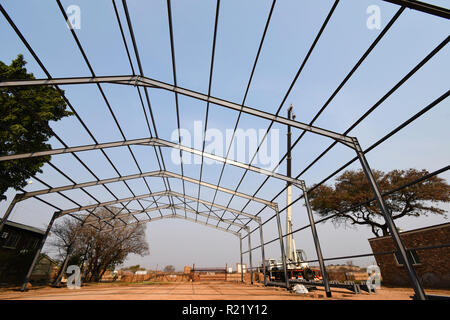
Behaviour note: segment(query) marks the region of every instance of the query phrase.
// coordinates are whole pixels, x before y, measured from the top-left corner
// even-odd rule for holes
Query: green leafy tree
[[[323,217],[334,215],[332,221],[336,224],[369,226],[375,236],[388,235],[388,228],[376,201],[366,202],[375,197],[363,171],[347,171],[338,177],[334,186],[322,185],[312,191],[310,195],[312,209]],[[387,206],[394,220],[409,216],[418,217],[430,214],[446,215],[446,211],[436,206],[438,202],[446,203],[450,202],[450,186],[441,178],[434,176],[421,182],[405,188],[384,197]],[[387,173],[380,171],[374,171],[374,175],[380,188],[383,193],[396,189],[410,182],[422,178],[430,173],[425,170],[407,169],[409,170],[394,170]]]
[[[54,134],[49,125],[49,121],[57,121],[73,113],[66,111],[66,103],[58,89],[49,86],[20,87],[0,88],[0,156],[22,153],[41,151],[50,149],[50,144],[46,143]],[[4,194],[10,186],[16,189],[24,187],[30,177],[40,172],[44,163],[50,160],[50,156],[7,161],[0,162],[0,201],[6,199]],[[8,65],[0,61],[0,81],[34,79],[34,75],[25,69],[26,62],[21,54]]]

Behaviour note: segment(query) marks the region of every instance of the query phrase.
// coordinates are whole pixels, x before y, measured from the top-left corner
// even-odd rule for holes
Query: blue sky
[[[450,23],[444,19],[407,9],[314,124],[342,133],[390,89],[450,33]],[[395,5],[376,0],[342,0],[339,4],[303,71],[283,106],[282,116],[290,103],[294,104],[297,120],[307,122],[311,120],[380,32],[366,28],[367,6],[375,4],[381,8],[381,28],[385,26],[399,8]],[[319,29],[334,1],[285,1],[277,1],[245,105],[275,113]],[[241,104],[272,1],[228,1],[221,1],[211,95]],[[143,258],[131,257],[128,262],[151,266],[172,264],[178,268],[191,264],[210,266],[237,263],[239,253],[238,241],[234,236],[183,221],[165,220],[147,224],[151,255]],[[91,76],[55,1],[1,0],[2,4],[36,52],[53,77]],[[448,164],[450,157],[449,135],[450,103],[448,99],[367,155],[372,168],[383,170],[414,168],[434,171]],[[450,63],[448,45],[350,133],[366,148],[448,90]],[[216,1],[172,1],[175,53],[178,85],[207,94]],[[110,0],[62,1],[64,8],[76,3],[81,9],[81,29],[76,32],[97,75],[132,74]],[[151,78],[173,83],[166,1],[129,0],[128,4],[145,75]],[[91,85],[64,86],[67,97],[99,142],[115,141],[123,139],[97,88]],[[103,88],[127,139],[147,137],[148,132],[136,88],[104,84]],[[368,228],[348,229],[336,228],[329,222],[318,227],[325,257],[371,252],[367,240],[371,235]],[[177,126],[174,94],[149,88],[152,107],[160,137],[169,140]],[[24,54],[28,69],[39,79],[45,75],[2,16],[0,20],[0,60],[8,64],[19,53]],[[353,152],[344,146],[337,146],[303,176],[309,186],[318,182],[353,157]],[[332,142],[328,139],[307,134],[293,151],[293,172],[296,176]],[[53,210],[33,199],[20,203],[13,212],[12,220],[44,228]],[[52,124],[55,132],[71,146],[94,143],[76,119],[72,117]],[[205,121],[206,103],[179,95],[181,127],[192,131],[194,121]],[[76,182],[90,181],[94,178],[70,155],[52,157],[52,162]],[[222,130],[233,129],[238,113],[211,104],[207,127]],[[99,151],[78,154],[93,169],[100,179],[115,176],[115,172]],[[129,151],[123,148],[106,150],[122,175],[138,173]],[[146,147],[131,147],[144,171],[158,170],[154,151]],[[408,229],[445,222],[444,217],[405,218],[398,222],[399,228]],[[47,165],[40,177],[52,187],[71,183]],[[235,188],[244,170],[226,166],[221,186]],[[238,190],[252,194],[265,178],[249,172]],[[271,200],[285,184],[271,178],[257,195]],[[270,122],[243,114],[239,128],[266,129]],[[307,230],[295,235],[298,247],[305,248],[310,258],[315,256],[311,236]],[[307,223],[307,215],[301,202],[294,205],[294,229]],[[222,165],[209,165],[204,169],[203,180],[216,184]],[[63,208],[74,207],[71,203],[56,194],[43,197]],[[88,190],[101,201],[112,200],[103,187],[93,187]],[[148,192],[142,179],[128,182],[136,195]],[[92,203],[80,190],[64,193],[83,204]],[[199,179],[200,165],[184,165],[185,175]],[[285,152],[285,127],[275,124],[272,128],[280,130],[280,158]],[[122,198],[130,195],[124,184],[111,184],[111,189]],[[180,172],[180,166],[170,163],[170,150],[163,151],[168,170]],[[160,178],[147,179],[153,192],[164,188]],[[264,230],[267,241],[276,235],[274,220]],[[117,1],[128,44],[131,48],[121,1]],[[279,246],[275,243],[268,247],[268,255],[277,258]],[[201,196],[210,201],[214,192],[201,187]],[[230,206],[240,210],[247,201],[234,199]],[[187,194],[197,195],[197,186],[186,183]],[[9,189],[9,201],[0,203],[0,212],[4,211],[15,192]],[[216,202],[226,205],[230,196],[219,194]],[[258,212],[261,206],[252,204],[245,209],[250,213]],[[26,191],[41,189],[45,187],[35,181]],[[182,191],[180,181],[170,180],[174,190]],[[275,200],[283,207],[286,201],[283,194]],[[264,220],[273,213],[267,209],[261,213]],[[438,5],[446,6],[446,1],[433,1]],[[360,262],[367,265],[373,259],[365,259]],[[62,146],[52,139],[53,148]],[[294,140],[302,132],[293,131]],[[449,172],[440,175],[448,180]],[[138,68],[132,51],[133,65]],[[284,163],[279,172],[285,173]],[[359,168],[356,163],[348,168]],[[258,252],[254,261],[259,261]]]

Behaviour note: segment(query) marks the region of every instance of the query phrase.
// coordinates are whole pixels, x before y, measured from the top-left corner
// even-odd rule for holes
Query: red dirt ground
[[[46,287],[32,288],[26,292],[21,292],[16,289],[8,289],[0,291],[0,300],[128,300],[298,300],[325,299],[325,293],[321,288],[302,295],[289,292],[282,288],[268,287],[258,284],[254,285],[230,282],[180,282],[175,283],[131,284],[124,283],[92,284],[84,286],[80,289],[56,288]],[[407,288],[389,288],[383,287],[375,294],[354,294],[344,289],[332,289],[333,299],[344,300],[410,300],[414,290]],[[426,294],[445,295],[450,296],[450,290],[426,290]]]

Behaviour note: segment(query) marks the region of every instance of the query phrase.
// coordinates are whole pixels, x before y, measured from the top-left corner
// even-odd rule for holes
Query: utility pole
[[[287,182],[287,203],[286,228],[286,232],[288,235],[286,238],[286,247],[287,259],[294,260],[293,254],[293,250],[292,246],[293,240],[291,232],[292,232],[292,208],[290,205],[292,202],[292,184],[289,182]],[[287,176],[291,178],[291,163],[292,159],[291,154],[291,127],[289,124],[287,127]],[[287,111],[287,119],[295,119],[295,114],[293,114],[293,105],[291,104]]]

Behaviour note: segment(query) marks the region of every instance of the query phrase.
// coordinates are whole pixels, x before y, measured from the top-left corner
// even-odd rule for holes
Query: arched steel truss
[[[180,219],[184,219],[188,221],[207,226],[208,227],[227,232],[235,236],[239,237],[240,233],[220,227],[215,226],[215,225],[204,222],[199,221],[192,218],[181,215],[175,213],[175,214],[164,215],[162,216],[156,217],[146,220],[136,222],[132,222],[126,225],[110,228],[112,229],[103,229],[99,232],[108,232],[114,230],[118,230],[134,225],[143,224],[156,221],[163,219],[168,219],[173,218]],[[168,206],[162,206],[158,208],[160,209],[166,209],[173,205],[166,205]],[[175,208],[181,210],[185,210],[183,209],[185,208],[174,205]]]
[[[91,72],[92,77],[52,78],[41,61],[1,4],[0,10],[11,26],[47,76],[46,79],[8,81],[0,82],[0,87],[19,87],[43,85],[51,85],[58,89],[77,118],[89,134],[95,143],[83,146],[69,146],[55,134],[56,138],[63,144],[64,148],[42,151],[34,149],[32,153],[4,155],[0,157],[0,161],[7,161],[47,155],[71,154],[95,177],[94,173],[77,157],[77,152],[87,152],[91,150],[100,150],[114,168],[113,163],[103,150],[108,148],[125,147],[130,152],[140,172],[132,175],[122,176],[116,168],[117,177],[82,183],[77,183],[65,175],[74,184],[55,188],[50,186],[46,189],[30,192],[18,193],[8,207],[0,224],[0,232],[17,202],[33,197],[56,209],[48,226],[46,234],[41,244],[22,287],[24,289],[42,247],[55,219],[62,216],[86,210],[88,214],[77,219],[82,220],[82,227],[89,225],[97,228],[102,232],[137,224],[171,218],[180,218],[231,233],[239,237],[242,263],[242,234],[229,229],[230,226],[236,226],[247,232],[251,265],[250,227],[240,219],[256,222],[260,231],[262,255],[264,260],[264,245],[261,218],[256,214],[247,213],[242,210],[237,210],[200,199],[200,192],[197,198],[186,195],[184,189],[185,181],[210,188],[252,201],[259,202],[274,210],[277,221],[280,245],[287,287],[289,285],[279,211],[277,203],[246,194],[219,186],[211,184],[185,176],[183,172],[183,163],[181,163],[182,175],[166,171],[161,148],[166,147],[178,149],[182,152],[188,152],[202,157],[202,168],[204,157],[221,162],[225,165],[231,165],[261,174],[270,177],[282,180],[299,188],[305,201],[318,259],[324,278],[327,295],[330,293],[318,237],[308,197],[308,190],[303,180],[286,176],[276,173],[276,169],[270,171],[228,159],[228,152],[226,157],[221,157],[165,140],[159,139],[151,108],[147,88],[156,88],[173,92],[176,98],[178,126],[179,129],[178,94],[210,103],[259,118],[272,121],[269,129],[274,122],[304,131],[299,139],[292,146],[291,150],[306,132],[324,136],[333,139],[335,144],[339,142],[354,150],[368,179],[397,249],[405,262],[404,265],[409,275],[418,298],[425,299],[425,294],[419,282],[411,260],[400,237],[367,161],[365,155],[356,138],[347,135],[348,131],[342,134],[314,126],[314,121],[389,29],[404,10],[408,8],[448,19],[450,18],[449,10],[423,2],[408,0],[384,0],[400,5],[400,9],[377,38],[312,122],[308,124],[278,116],[281,108],[339,2],[336,0],[311,47],[278,110],[273,114],[245,105],[245,100],[240,104],[211,96],[210,91],[220,1],[217,6],[209,88],[208,95],[177,86],[170,0],[167,1],[174,80],[173,85],[146,77],[142,67],[126,0],[122,0],[126,20],[140,74],[135,72],[115,1],[112,1],[133,74],[121,76],[96,76],[73,28],[71,33]],[[124,139],[111,143],[99,143],[89,130],[58,86],[76,84],[93,84],[97,86],[105,101]],[[149,128],[149,138],[126,140],[101,86],[104,83],[135,86],[139,95]],[[61,191],[80,189],[99,203],[93,205],[83,206],[70,199],[77,207],[64,210],[38,197],[50,193],[57,193],[67,198]],[[160,170],[143,173],[134,156],[131,145],[153,146]],[[115,197],[115,201],[99,202],[83,188],[100,184]],[[107,188],[107,184],[122,181],[134,196],[120,200]],[[133,179],[144,179],[150,193],[135,195],[126,182]],[[161,177],[167,190],[152,193],[144,177]],[[111,211],[111,218],[97,217],[94,212],[96,208],[103,207],[107,209],[115,203],[123,206],[116,215]],[[276,0],[272,5],[247,89],[249,88]],[[183,183],[183,193],[174,192],[170,188],[169,178],[179,179]],[[176,213],[176,211],[189,212],[209,218],[205,223]],[[215,214],[213,207],[232,213],[235,220],[225,219]],[[187,199],[209,207],[208,214],[195,209],[188,204]],[[137,200],[143,210],[132,210],[122,203]],[[139,88],[143,88],[153,127],[151,128],[145,109],[145,104]],[[153,198],[154,207],[145,207],[138,201],[147,198]],[[227,229],[208,223],[209,219],[228,224]],[[170,204],[160,204],[156,198],[167,196]],[[427,59],[431,57],[448,43],[448,37]],[[140,221],[134,215],[146,213],[149,219]],[[56,1],[66,22],[67,16],[59,0]],[[159,210],[160,216],[151,218],[147,213]],[[163,208],[173,210],[171,215],[162,215]],[[182,205],[174,204],[174,198],[182,202]],[[420,64],[404,81],[421,67]],[[49,162],[51,166],[64,175],[58,168]],[[120,221],[124,224],[118,227],[116,221]],[[68,255],[62,269],[67,265]],[[440,101],[448,97],[448,93]],[[138,221],[129,222],[133,218]]]

